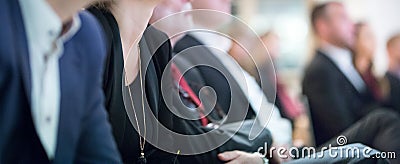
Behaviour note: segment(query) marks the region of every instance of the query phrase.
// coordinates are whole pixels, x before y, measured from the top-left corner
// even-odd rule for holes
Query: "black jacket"
[[[388,79],[390,86],[390,93],[388,101],[388,107],[389,107],[400,113],[400,98],[399,100],[400,92],[400,79],[394,75],[390,73],[386,73],[386,78]]]
[[[352,84],[332,61],[324,54],[320,51],[317,51],[316,55],[306,70],[302,86],[303,86],[303,92],[308,98],[312,122],[314,130],[316,144],[319,145],[327,141],[341,132],[350,126],[368,113],[371,107],[374,103],[372,95],[367,90],[361,93],[356,90]]]
[[[217,103],[222,110],[226,113],[228,113],[230,108],[235,109],[234,112],[244,112],[247,118],[251,118],[255,116],[255,114],[239,85],[223,64],[219,60],[207,47],[203,46],[204,44],[199,41],[195,38],[189,34],[187,35],[179,41],[177,43],[174,48],[174,52],[177,54],[174,58],[184,58],[185,62],[190,63],[194,67],[187,72],[186,72],[184,76],[185,78],[196,93],[200,93],[200,89],[205,86],[208,86],[214,89],[216,94],[217,99]],[[198,77],[205,77],[201,82],[197,81]],[[241,118],[233,118],[232,116],[231,121],[233,122]],[[236,115],[241,115],[244,113],[236,113]]]
[[[109,114],[109,118],[113,129],[113,133],[124,163],[136,163],[140,154],[139,143],[139,137],[128,116],[123,99],[123,84],[124,63],[120,35],[117,22],[111,13],[105,10],[92,7],[88,9],[99,21],[103,27],[106,37],[108,52],[105,68],[103,86],[106,97],[105,104]],[[170,43],[167,36],[163,33],[153,28],[148,28],[145,32],[139,44],[141,52],[142,69],[143,73],[146,71],[144,81],[146,99],[150,109],[156,118],[166,127],[172,128],[172,115],[168,112],[161,95],[161,77],[164,70],[171,57],[170,48]],[[175,156],[158,149],[146,142],[145,151],[147,162],[152,163],[172,163]],[[155,140],[166,141],[172,144],[172,139],[167,136],[159,138],[158,128],[147,129],[149,134],[147,139],[151,137]],[[156,39],[157,38],[165,38],[163,39]],[[135,108],[138,108],[135,103]],[[156,47],[153,45],[159,45]]]

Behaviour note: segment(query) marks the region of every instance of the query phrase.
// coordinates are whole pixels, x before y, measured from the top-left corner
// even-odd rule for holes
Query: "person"
[[[353,45],[353,26],[346,13],[342,4],[338,2],[327,2],[315,6],[312,13],[312,23],[321,45],[316,55],[308,67],[306,71],[303,83],[303,92],[308,96],[316,143],[318,146],[335,143],[334,136],[344,135],[352,143],[361,143],[372,147],[382,151],[391,151],[398,152],[400,148],[400,143],[396,139],[400,134],[398,130],[400,125],[398,123],[399,115],[390,110],[376,105],[364,82],[352,63],[352,58],[349,50]],[[395,163],[399,159],[390,159]]]
[[[206,32],[209,30],[216,30],[231,20],[228,15],[212,15],[219,12],[230,14],[231,1],[221,0],[217,1],[205,0],[192,2],[193,9],[204,9],[211,10],[211,14],[203,13],[195,13],[193,16],[194,25],[189,29],[206,29],[204,30],[194,30],[186,33],[186,35],[175,44],[174,51],[176,54],[175,58],[181,58],[192,65],[205,64],[210,66],[197,66],[191,72],[187,72],[185,76],[189,83],[194,83],[193,88],[197,94],[203,86],[210,86],[216,91],[217,102],[226,114],[231,110],[247,112],[246,119],[254,117],[264,126],[268,121],[267,129],[271,131],[274,143],[282,145],[291,145],[291,127],[289,121],[281,117],[275,106],[269,102],[263,92],[254,79],[236,63],[232,57],[227,54],[231,44],[230,39],[212,32]],[[196,73],[204,79],[204,84],[197,84],[195,79]],[[272,114],[271,119],[268,123],[269,114]],[[212,11],[219,11],[213,13]]]
[[[309,104],[316,145],[318,146],[332,138],[370,112],[375,103],[370,92],[366,89],[366,85],[362,78],[355,68],[352,62],[352,56],[350,49],[354,44],[354,27],[343,5],[338,2],[329,2],[318,5],[314,8],[311,15],[311,19],[314,31],[319,41],[319,47],[313,59],[306,69],[302,85],[303,93],[307,96]]]
[[[400,112],[400,101],[398,101],[398,96],[400,93],[400,50],[400,34],[397,34],[390,38],[387,43],[387,49],[389,61],[389,69],[385,76],[388,80],[389,81],[390,91],[388,101],[388,106],[392,107],[395,111]]]
[[[234,79],[229,71],[230,67],[229,68],[225,66],[217,56],[212,53],[216,53],[202,46],[195,48],[198,45],[204,45],[197,40],[186,39],[188,38],[192,38],[192,32],[187,34],[175,44],[174,48],[176,53],[174,62],[178,61],[181,63],[176,63],[178,67],[181,65],[187,65],[192,66],[198,63],[206,63],[207,65],[211,65],[221,72],[217,72],[212,68],[205,66],[198,66],[185,72],[184,77],[197,94],[203,86],[211,86],[216,91],[217,99],[217,104],[221,106],[226,114],[231,106],[235,107],[235,111],[239,111],[247,112],[247,110],[239,110],[242,109],[249,109],[247,100],[250,99],[242,92],[246,92],[246,90],[242,90],[238,83],[242,79]],[[275,135],[281,135],[281,137],[273,137],[278,141],[290,142],[290,126],[288,121],[282,120],[277,112],[274,112],[273,119],[268,126],[276,130]],[[225,11],[230,8],[230,2],[222,1],[218,2],[210,1],[200,1],[202,2],[193,1],[192,4],[194,7],[196,3],[200,3],[197,9],[203,9],[199,6],[209,9],[212,9],[220,11]],[[205,21],[203,25],[209,27],[215,28],[228,21],[225,19],[215,15],[214,19],[209,19],[210,22]],[[259,100],[266,103],[264,107],[266,113],[272,109],[273,105],[269,104],[260,89],[255,89],[263,100]],[[169,29],[161,29],[171,36],[176,37],[176,32],[180,32],[180,30],[172,29],[177,26],[169,26]],[[265,117],[259,116],[256,120],[264,123],[269,118],[268,115],[264,115]],[[194,28],[193,26],[186,27],[192,23],[186,22],[182,31],[190,30]],[[210,40],[213,37],[218,37],[215,39],[221,39],[221,37],[210,35]],[[189,51],[185,50],[185,46],[192,47]],[[223,43],[227,40],[222,39],[217,43]],[[179,21],[175,21],[174,25],[177,23],[182,23]],[[196,13],[193,15],[201,15],[201,13]],[[198,78],[202,79],[200,85]],[[256,113],[256,111],[250,110],[248,111],[251,112]],[[195,36],[200,36],[204,33],[202,33]],[[229,43],[228,46],[222,49],[229,48]],[[218,45],[219,44],[212,44],[213,46]],[[227,95],[230,91],[231,95]],[[233,61],[233,58],[228,60]],[[217,25],[213,23],[218,22]],[[226,84],[228,80],[230,83]],[[236,104],[236,105],[229,104],[231,103]],[[203,34],[208,36],[207,33]],[[255,83],[253,78],[253,84]],[[258,85],[252,85],[257,87]]]
[[[291,121],[293,132],[293,144],[299,147],[305,144],[310,144],[309,127],[308,129],[309,120],[303,105],[300,101],[288,93],[288,89],[281,79],[272,72],[268,70],[268,64],[270,59],[272,63],[276,63],[280,54],[279,36],[271,30],[258,37],[262,40],[263,45],[256,46],[249,48],[254,52],[253,59],[255,63],[247,62],[246,57],[251,58],[248,54],[240,44],[243,45],[243,41],[233,42],[232,46],[229,53],[240,65],[250,65],[251,69],[246,71],[254,72],[250,74],[256,79],[257,83],[261,86],[261,81],[268,85],[275,85],[272,81],[276,80],[276,94],[272,95],[269,95],[272,87],[264,87],[263,90],[269,101],[274,102],[282,117]],[[258,38],[249,39],[251,38],[247,35],[240,38],[248,38],[248,39],[244,39],[246,44],[257,45],[249,43],[251,39],[253,42],[258,41]],[[263,73],[265,76],[259,76],[257,72]]]
[[[4,24],[0,28],[0,35],[3,39],[0,43],[0,90],[2,94],[0,101],[0,163],[120,163],[120,156],[114,142],[103,103],[104,97],[101,87],[103,63],[105,58],[105,53],[101,27],[93,16],[86,12],[78,12],[92,1],[69,1],[57,0],[9,1],[1,0],[0,5],[0,17]]]
[[[386,99],[388,91],[388,86],[386,78],[378,78],[374,75],[373,70],[373,61],[375,56],[376,42],[371,28],[367,23],[360,22],[355,25],[355,42],[353,50],[354,57],[354,65],[356,69],[359,73],[365,82],[367,88],[372,95],[375,101],[383,105],[383,104]]]
[[[179,117],[180,114],[174,119],[174,131],[180,134],[191,135],[204,134],[208,136],[201,138],[196,138],[196,140],[186,141],[182,139],[177,139],[181,147],[180,152],[183,156],[177,156],[177,161],[184,163],[202,163],[206,160],[212,163],[220,163],[221,161],[217,158],[217,154],[224,151],[237,149],[247,151],[255,151],[266,142],[272,142],[270,134],[266,128],[255,140],[248,140],[249,131],[251,127],[247,126],[247,122],[244,122],[240,130],[234,134],[225,128],[232,124],[221,121],[226,114],[217,105],[209,108],[213,109],[209,113],[205,111],[209,106],[208,98],[201,101],[192,89],[193,81],[188,81],[181,71],[182,65],[188,64],[180,59],[176,60],[176,55],[171,64],[171,76],[174,76],[176,87],[172,90],[168,90],[169,94],[175,90],[179,91],[179,98],[178,102],[182,102],[183,106],[173,102],[171,108],[175,108],[176,112],[189,115],[188,117],[193,116],[198,119],[190,120],[184,119]],[[179,14],[178,13],[191,10],[191,1],[173,0],[165,0],[156,7],[150,20],[151,25],[161,30],[170,36],[172,46],[185,35],[174,35],[192,28],[190,25],[192,17],[190,13]],[[196,78],[195,82],[201,84],[204,80],[202,76],[196,76],[191,79]],[[218,146],[219,141],[224,138],[228,139],[223,144]],[[213,149],[205,151],[204,147],[209,147]],[[236,135],[231,138],[231,134]],[[170,74],[164,74],[165,77]]]
[[[104,77],[103,88],[106,94],[106,108],[109,113],[109,118],[113,129],[113,133],[124,163],[173,163],[176,156],[156,147],[165,144],[173,144],[174,140],[170,135],[164,133],[158,128],[157,123],[160,123],[170,129],[173,127],[172,120],[172,116],[165,104],[161,91],[161,80],[164,70],[168,70],[167,65],[171,57],[169,53],[170,42],[165,42],[168,38],[165,34],[152,27],[148,27],[148,23],[154,8],[162,1],[158,0],[143,1],[141,0],[114,0],[116,1],[103,2],[95,4],[88,9],[100,22],[106,34],[108,52]]]

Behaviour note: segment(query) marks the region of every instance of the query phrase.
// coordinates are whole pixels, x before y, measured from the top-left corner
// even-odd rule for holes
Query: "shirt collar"
[[[339,67],[345,64],[345,65],[352,64],[352,54],[350,50],[341,48],[330,44],[323,44],[325,45],[321,46],[320,50],[332,60],[333,60],[335,64],[339,66]]]
[[[79,15],[75,15],[73,18],[71,23],[72,23],[68,30],[68,31],[61,35],[63,36],[59,37],[65,42],[66,42],[72,38],[79,30],[81,26],[81,21],[79,17]]]
[[[61,36],[60,35],[62,31],[62,21],[56,13],[48,3],[44,0],[19,0],[25,28],[28,39],[47,52],[52,51],[54,43],[58,38],[65,42],[72,38],[78,31],[81,25],[81,23],[78,15],[75,15],[72,20],[72,23],[68,31]]]
[[[19,0],[23,17],[24,19],[24,24],[26,31],[28,39],[45,50],[47,51],[51,51],[53,44],[53,42],[57,39],[60,34],[62,27],[62,21],[48,3],[44,0]]]
[[[200,41],[207,46],[211,46],[212,47],[220,50],[223,52],[228,52],[231,47],[232,43],[230,39],[222,34],[217,33],[212,31],[196,31],[188,33],[198,39]]]

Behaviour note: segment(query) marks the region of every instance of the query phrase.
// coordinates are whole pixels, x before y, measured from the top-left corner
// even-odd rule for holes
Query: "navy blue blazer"
[[[97,21],[88,12],[81,12],[80,16],[82,24],[77,34],[64,44],[64,55],[59,59],[61,96],[59,124],[56,153],[54,159],[50,162],[57,163],[120,163],[120,157],[113,139],[106,112],[103,106],[104,102],[104,94],[101,87],[105,52],[101,29]],[[28,46],[18,0],[0,0],[0,19],[3,23],[0,27],[0,148],[0,163],[50,163],[41,144],[33,124],[30,107],[31,83]]]

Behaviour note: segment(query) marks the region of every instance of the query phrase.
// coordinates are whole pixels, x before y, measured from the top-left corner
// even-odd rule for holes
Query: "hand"
[[[260,156],[258,154],[254,153],[250,153],[234,150],[236,151],[229,151],[218,154],[218,158],[228,164],[243,164],[247,163],[252,164],[263,164],[264,162]]]

